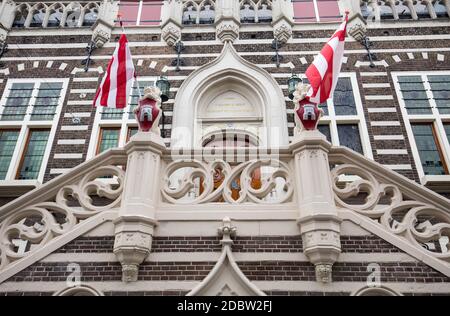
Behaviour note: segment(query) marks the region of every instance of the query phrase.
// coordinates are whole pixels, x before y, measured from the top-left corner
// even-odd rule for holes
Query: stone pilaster
[[[183,5],[181,0],[169,0],[164,2],[162,9],[162,21],[161,26],[162,34],[162,38],[169,46],[173,46],[177,41],[181,40],[182,19],[183,11]]]
[[[92,39],[95,43],[97,47],[101,47],[110,40],[112,31],[114,27],[115,22],[118,12],[118,1],[108,0],[103,0],[99,8],[99,11],[97,19],[95,23],[92,27],[93,32]]]
[[[293,16],[294,16],[292,4],[290,0],[272,0],[272,22],[274,37],[276,39],[282,43],[286,43],[292,36],[292,28],[294,24]]]
[[[5,0],[1,2],[0,11],[0,42],[4,43],[5,42],[6,42],[7,35],[11,28],[15,18],[15,11],[16,5],[14,1],[10,0]]]
[[[150,252],[154,228],[157,224],[156,215],[157,204],[159,199],[160,185],[161,159],[162,152],[165,147],[161,137],[151,132],[138,132],[125,147],[128,155],[127,167],[122,198],[121,208],[119,212],[119,216],[115,221],[115,235],[114,252],[122,266],[123,277],[122,278],[124,282],[129,282],[136,281],[138,276],[138,267],[143,262]]]
[[[318,130],[302,130],[294,139],[291,145],[294,155],[299,213],[298,223],[302,236],[304,253],[315,266],[317,281],[325,283],[331,282],[332,266],[337,259],[341,251],[340,238],[340,219],[337,215],[332,187],[328,158],[328,152],[331,145]]]
[[[216,34],[217,38],[224,42],[228,41],[232,42],[239,37],[240,19],[240,12],[239,1],[220,0],[216,0],[216,6],[215,10],[216,14],[215,19]]]

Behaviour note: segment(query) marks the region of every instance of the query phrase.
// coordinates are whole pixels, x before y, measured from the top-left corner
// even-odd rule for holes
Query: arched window
[[[94,25],[97,19],[98,15],[98,9],[96,6],[92,6],[85,9],[85,10],[82,27],[83,26],[90,26]]]
[[[379,6],[380,10],[380,19],[386,20],[389,19],[394,19],[393,10],[392,5],[390,1],[383,1],[385,2],[380,2]]]
[[[29,13],[28,9],[26,5],[21,5],[23,6],[18,7],[16,11],[15,18],[12,26],[15,27],[24,27],[25,23],[26,20]]]
[[[46,8],[42,5],[41,5],[39,6],[38,6],[34,9],[31,21],[29,26],[32,27],[42,27],[43,22],[45,17]]]
[[[240,19],[242,23],[254,23],[255,21],[256,14],[253,6],[253,2],[249,0],[247,0],[242,3],[240,11]]]
[[[430,18],[430,12],[429,14],[427,3],[424,1],[418,1],[416,2],[418,3],[414,4],[414,8],[419,19],[422,18]]]
[[[272,11],[270,6],[268,2],[266,1],[260,1],[260,3],[258,7],[258,22],[264,23],[271,22],[272,20]]]
[[[210,1],[205,1],[203,5],[200,10],[199,17],[199,23],[202,24],[212,24],[214,23],[215,15],[214,7]]]
[[[374,9],[370,1],[371,0],[365,0],[367,1],[362,1],[360,7],[362,16],[366,19],[371,18],[374,16]]]
[[[61,23],[63,12],[63,8],[60,6],[56,6],[51,9],[47,24],[47,27],[58,27],[62,24]]]
[[[103,293],[90,286],[84,285],[79,285],[81,286],[69,287],[53,294],[55,296],[103,296]]]
[[[444,3],[444,1],[435,1],[433,4],[434,9],[437,17],[440,18],[444,17],[447,18],[449,17],[449,14],[446,7]]]
[[[411,11],[406,2],[399,1],[395,6],[399,19],[411,19]]]
[[[189,25],[198,23],[197,22],[197,17],[198,13],[194,4],[192,3],[188,3],[184,10],[183,14],[183,18],[182,21],[184,25]]]

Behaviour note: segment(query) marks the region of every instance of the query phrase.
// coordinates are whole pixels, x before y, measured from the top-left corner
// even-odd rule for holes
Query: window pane
[[[321,133],[325,135],[327,140],[330,142],[331,142],[331,137],[330,126],[328,124],[324,124],[322,125],[318,125],[318,129]]]
[[[297,22],[312,22],[316,21],[316,17],[315,13],[313,0],[292,0],[294,11],[294,21]]]
[[[8,130],[0,130],[0,180],[4,180],[10,165],[11,160],[16,144],[18,138],[19,132],[18,130],[14,131]]]
[[[215,16],[215,12],[214,9],[209,1],[205,1],[207,2],[204,2],[203,6],[200,10],[199,17],[199,23],[202,24],[210,24],[214,23]]]
[[[447,138],[450,144],[450,123],[446,123],[445,125],[444,123],[444,127]]]
[[[39,172],[41,168],[42,161],[47,143],[49,135],[49,130],[31,130],[21,166],[19,169],[20,171],[17,177],[19,179],[37,179]]]
[[[119,11],[121,15],[121,19],[123,23],[124,27],[126,25],[136,25],[137,23],[137,19],[139,7],[140,4],[139,1],[120,1],[119,7]]]
[[[272,11],[270,6],[269,5],[268,1],[262,1],[261,0],[260,5],[258,8],[258,22],[263,23],[267,23],[272,21]]]
[[[339,8],[337,0],[316,0],[320,19],[321,22],[330,21],[336,21],[340,20],[341,17]]]
[[[11,87],[9,94],[6,101],[1,120],[6,121],[23,120],[28,106],[29,105],[34,85],[34,83],[14,83]]]
[[[439,113],[444,114],[450,114],[450,76],[428,76],[428,80],[430,84],[434,99],[436,103]]]
[[[397,3],[395,7],[399,17],[399,19],[411,19],[411,13],[410,9],[407,5],[407,4],[406,0],[404,3]]]
[[[53,82],[48,83],[43,81],[40,85],[31,117],[31,120],[53,120],[54,115],[60,98],[62,87],[62,82]]]
[[[160,1],[152,1],[154,2],[143,1],[141,14],[140,25],[159,25],[161,20],[161,10],[162,2]]]
[[[363,0],[361,3],[360,7],[362,16],[367,19],[369,17],[375,16],[374,15],[374,10],[371,4],[370,5],[368,1],[365,1]]]
[[[114,128],[103,128],[101,131],[98,149],[97,153],[101,153],[111,148],[114,148],[118,146],[119,136],[120,129]]]
[[[384,1],[379,4],[380,12],[380,19],[394,19],[394,17],[391,5],[389,1]]]
[[[333,102],[335,109],[336,115],[356,115],[357,113],[355,101],[354,97],[350,78],[339,78],[334,94],[333,98]]]
[[[122,115],[123,115],[124,111],[123,109],[119,109],[102,107],[100,108],[101,114],[101,119],[105,120],[120,119],[118,120],[122,119]]]
[[[190,4],[184,9],[182,23],[185,24],[196,24],[197,16],[197,12],[195,7],[191,4]]]
[[[243,23],[254,23],[255,21],[255,11],[253,5],[252,7],[250,1],[246,1],[241,5],[240,14],[240,21]]]
[[[402,76],[398,78],[398,79],[403,98],[408,114],[427,114],[431,113],[431,110],[422,79],[420,76]]]
[[[424,172],[425,175],[441,175],[445,174],[445,170],[441,160],[440,153],[437,145],[435,141],[434,133],[432,124],[413,124],[411,125],[414,136]]]
[[[339,141],[341,146],[345,146],[361,154],[363,154],[362,146],[361,141],[358,125],[356,124],[341,124],[337,125]]]

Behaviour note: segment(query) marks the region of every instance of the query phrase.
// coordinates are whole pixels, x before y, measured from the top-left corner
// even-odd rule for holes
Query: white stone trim
[[[364,88],[390,88],[390,84],[388,83],[363,83],[362,86]]]
[[[401,134],[397,135],[374,135],[374,140],[404,140],[404,136]]]
[[[63,174],[68,172],[72,169],[68,168],[53,168],[51,169],[50,170],[50,174]]]
[[[61,127],[61,131],[81,131],[88,130],[88,125],[66,125]]]
[[[376,151],[378,155],[407,155],[408,153],[406,149],[379,149]]]
[[[393,96],[391,95],[365,95],[365,99],[368,100],[393,100]]]
[[[91,113],[89,112],[79,112],[73,113],[75,112],[69,112],[71,113],[66,112],[64,115],[65,118],[80,117],[80,118],[82,117],[87,118],[91,116]]]
[[[392,57],[393,59],[396,63],[401,62],[401,58],[397,55],[393,55]]]
[[[96,89],[71,89],[70,92],[71,94],[88,93],[96,93]]]
[[[68,102],[67,100],[67,105],[92,105],[92,100],[69,100]]]
[[[57,142],[58,145],[84,145],[86,141],[85,139],[59,139]]]
[[[368,112],[371,113],[393,113],[397,112],[397,109],[394,107],[376,107],[372,108],[367,108]]]
[[[383,164],[383,166],[392,170],[412,170],[412,166],[409,164]]]
[[[445,55],[441,54],[437,54],[437,60],[440,61],[444,61],[445,59]]]
[[[82,153],[59,153],[61,154],[56,154],[54,155],[54,159],[81,159],[83,155]]]
[[[414,55],[412,55],[414,54],[410,52],[408,53],[407,54],[408,58],[411,59],[415,59]]]
[[[73,82],[96,82],[98,81],[98,77],[75,77],[77,78],[73,78]]]
[[[365,77],[382,76],[387,76],[387,72],[360,72],[361,77]]]
[[[371,126],[400,126],[400,122],[398,121],[371,121]]]

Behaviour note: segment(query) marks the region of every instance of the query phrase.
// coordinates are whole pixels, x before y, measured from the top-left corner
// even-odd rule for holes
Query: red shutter
[[[318,10],[321,22],[332,21],[339,21],[342,19],[341,16],[338,4],[339,3],[335,0],[316,0],[317,2]]]
[[[124,26],[127,25],[136,25],[137,21],[139,6],[139,0],[129,1],[125,1],[121,0],[119,4],[119,12]]]
[[[294,18],[295,22],[301,23],[302,22],[314,22],[317,20],[316,19],[313,0],[292,0],[294,12]]]
[[[164,3],[160,0],[143,0],[142,7],[140,22],[140,25],[159,25],[161,20],[161,8],[163,4]]]

